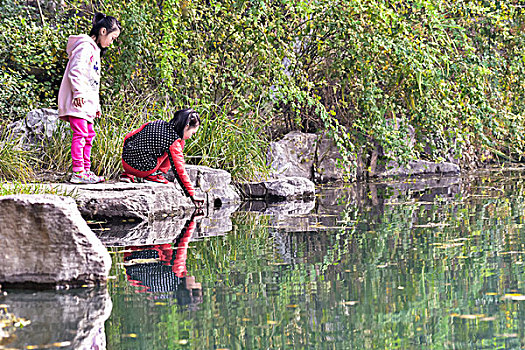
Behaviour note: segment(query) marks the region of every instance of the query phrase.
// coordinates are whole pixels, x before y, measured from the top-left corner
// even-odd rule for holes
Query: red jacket
[[[195,192],[185,168],[185,164],[183,152],[185,141],[178,135],[171,124],[162,120],[156,120],[158,121],[148,122],[125,136],[122,155],[122,158],[128,165],[137,170],[146,172],[154,169],[157,165],[158,159],[166,154],[168,154],[172,169],[177,179],[187,196],[194,196]]]

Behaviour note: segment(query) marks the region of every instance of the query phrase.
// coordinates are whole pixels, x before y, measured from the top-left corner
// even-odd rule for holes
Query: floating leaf
[[[520,294],[516,293],[512,293],[508,294],[505,294],[503,297],[503,299],[506,299],[516,301],[525,301],[525,295]]]
[[[517,254],[525,254],[525,251],[509,251],[507,252],[500,252],[497,254],[502,255]]]
[[[285,307],[289,308],[296,308],[299,306],[296,304],[290,304]]]
[[[267,324],[271,325],[275,325],[279,323],[277,321],[269,320],[268,319]]]
[[[159,259],[151,258],[149,259],[134,259],[127,261],[129,262],[124,263],[125,266],[137,264],[144,264],[155,263],[159,262]]]
[[[430,223],[418,225],[413,225],[414,228],[430,228],[441,227],[450,226],[450,224],[448,223],[444,223],[444,222],[442,223]]]

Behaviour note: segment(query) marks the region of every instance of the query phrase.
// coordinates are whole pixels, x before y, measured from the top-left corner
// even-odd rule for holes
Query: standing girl
[[[151,121],[145,124],[125,136],[122,155],[122,161],[124,172],[119,179],[125,182],[135,182],[135,177],[142,178],[147,182],[154,182],[167,184],[168,180],[163,176],[171,167],[186,196],[190,197],[195,206],[199,207],[203,205],[204,200],[196,197],[194,188],[185,169],[183,152],[185,141],[196,133],[200,125],[200,119],[198,113],[192,109],[178,110],[169,122],[162,120]]]
[[[72,130],[71,154],[73,166],[73,173],[70,182],[80,184],[96,183],[105,181],[104,177],[98,176],[91,171],[91,163],[90,159],[93,140],[96,134],[93,127],[94,119],[101,116],[99,100],[100,68],[100,57],[120,34],[121,27],[119,22],[113,17],[98,13],[94,17],[93,26],[89,35],[82,34],[69,37],[66,50],[69,59],[60,88],[58,97],[59,117],[64,120],[69,122]]]

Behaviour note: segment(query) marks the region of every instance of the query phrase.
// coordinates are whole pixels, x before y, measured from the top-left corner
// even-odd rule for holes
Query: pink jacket
[[[67,121],[69,116],[85,119],[91,124],[100,110],[99,98],[100,70],[100,49],[92,38],[84,34],[69,37],[66,50],[68,54],[69,59],[60,88],[58,96],[59,117]],[[76,98],[83,98],[85,102],[82,107],[75,107],[72,100]]]

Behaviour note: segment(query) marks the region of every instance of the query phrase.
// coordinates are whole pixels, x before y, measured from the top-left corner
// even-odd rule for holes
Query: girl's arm
[[[185,192],[186,196],[193,198],[195,195],[195,191],[193,186],[185,169],[185,165],[182,146],[179,139],[170,146],[168,154],[170,161],[175,177],[178,181]]]
[[[69,70],[67,75],[72,87],[73,99],[82,98],[86,98],[89,90],[90,90],[89,81],[90,66],[95,58],[88,45],[84,45],[80,44],[72,53],[69,64]]]

